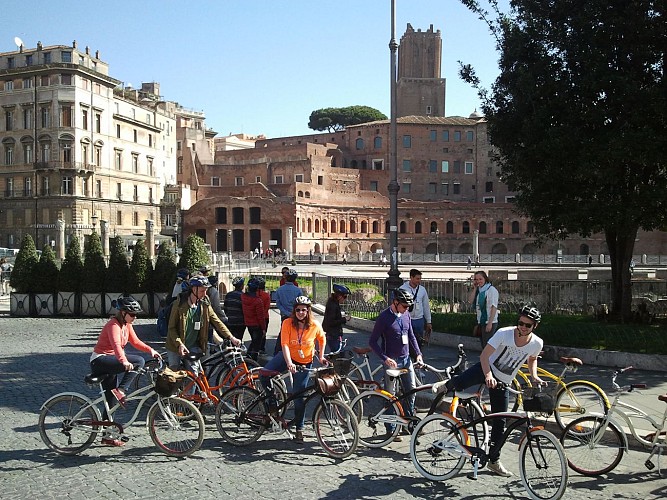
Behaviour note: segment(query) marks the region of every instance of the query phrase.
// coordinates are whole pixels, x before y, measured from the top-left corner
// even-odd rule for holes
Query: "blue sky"
[[[39,40],[45,45],[70,44],[76,38],[79,49],[88,46],[110,65],[110,75],[134,86],[151,81],[160,82],[163,97],[191,109],[205,112],[208,125],[222,135],[238,133],[276,137],[309,133],[308,117],[315,108],[368,105],[390,115],[390,0],[341,0],[325,2],[314,0],[125,1],[23,0],[12,4],[12,15],[0,15],[0,52],[15,50],[13,38],[19,35],[27,48],[34,48]],[[398,43],[409,22],[416,29],[428,30],[430,24],[441,31],[443,42],[442,76],[447,79],[446,115],[467,116],[480,105],[475,91],[458,78],[458,59],[474,65],[485,86],[490,86],[498,73],[495,44],[485,25],[456,0],[396,0],[396,39]]]

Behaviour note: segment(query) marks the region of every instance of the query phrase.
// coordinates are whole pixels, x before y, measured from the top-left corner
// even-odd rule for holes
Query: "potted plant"
[[[33,298],[35,269],[38,262],[38,257],[34,241],[30,235],[26,234],[22,239],[20,249],[15,261],[10,280],[10,286],[15,290],[11,293],[10,312],[12,315],[23,316],[34,314],[34,304]]]
[[[81,314],[85,316],[103,316],[104,312],[104,297],[103,292],[106,269],[102,248],[101,241],[97,233],[93,231],[87,240],[84,247],[84,256],[83,273],[81,285]]]
[[[135,298],[142,305],[142,309],[146,312],[150,312],[150,302],[149,298],[150,286],[150,280],[153,268],[143,239],[139,239],[134,246],[130,268],[129,284],[130,292]]]
[[[36,314],[40,316],[51,316],[55,314],[55,294],[57,286],[59,270],[57,266],[55,254],[51,246],[47,244],[43,249],[39,260],[35,268],[34,280],[35,306]]]
[[[83,261],[81,253],[80,241],[75,235],[70,240],[66,253],[65,258],[61,264],[57,282],[56,307],[57,314],[70,315],[76,315],[80,314],[80,304],[81,282],[83,271]]]
[[[105,311],[109,314],[112,310],[111,302],[121,295],[130,292],[130,286],[129,279],[130,273],[128,261],[122,237],[116,236],[110,239],[110,249],[109,264],[106,272],[106,276],[104,288],[105,294]]]
[[[177,267],[174,261],[174,254],[171,249],[171,245],[168,241],[160,244],[154,270],[151,276],[151,288],[153,292],[152,309],[152,313],[157,313],[161,305],[171,293],[174,285]]]

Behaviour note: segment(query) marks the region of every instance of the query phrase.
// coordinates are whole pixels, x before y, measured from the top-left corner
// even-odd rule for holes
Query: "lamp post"
[[[395,0],[391,0],[391,38],[389,43],[390,55],[390,87],[391,93],[390,142],[390,150],[389,159],[391,174],[391,180],[388,187],[390,199],[390,266],[386,283],[388,291],[393,291],[401,286],[402,282],[398,268],[398,226],[397,203],[399,188],[397,180],[397,83],[396,79],[397,53],[398,45],[395,38]]]
[[[228,267],[231,271],[232,263],[232,246],[231,248],[232,240],[232,230],[228,228],[227,233],[227,247]]]
[[[439,229],[436,229],[435,232],[436,252],[435,261],[438,262],[439,262]]]
[[[92,227],[92,231],[95,233],[98,220],[98,216],[96,215],[92,215],[91,218]]]

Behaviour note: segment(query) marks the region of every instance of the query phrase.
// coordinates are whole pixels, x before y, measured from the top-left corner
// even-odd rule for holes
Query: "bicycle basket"
[[[555,398],[553,394],[546,392],[540,387],[527,387],[523,389],[523,409],[526,411],[549,414],[553,413],[555,408]]]
[[[341,377],[346,377],[350,371],[352,366],[352,362],[354,355],[353,351],[344,351],[331,359],[335,373]]]
[[[178,393],[187,374],[184,370],[174,371],[167,367],[156,376],[154,391],[161,396],[166,397],[173,396]]]
[[[317,381],[318,385],[317,389],[320,394],[324,396],[331,396],[337,394],[341,388],[342,384],[342,380],[340,376],[334,373],[335,374],[330,374],[318,376]]]

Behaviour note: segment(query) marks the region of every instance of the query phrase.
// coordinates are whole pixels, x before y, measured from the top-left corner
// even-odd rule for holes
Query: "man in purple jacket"
[[[369,340],[369,345],[382,361],[385,369],[408,369],[407,373],[400,376],[404,393],[412,390],[415,386],[415,375],[413,365],[410,356],[410,346],[416,355],[416,363],[422,363],[422,355],[412,328],[410,315],[408,311],[414,302],[412,294],[402,289],[396,289],[390,307],[383,311],[376,320],[374,328]],[[396,379],[392,380],[385,372],[385,389],[392,394],[396,394]],[[408,401],[407,414],[414,415],[414,405],[415,397],[413,394]],[[402,439],[397,435],[396,442]]]

